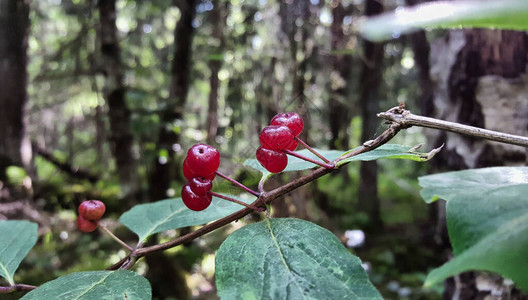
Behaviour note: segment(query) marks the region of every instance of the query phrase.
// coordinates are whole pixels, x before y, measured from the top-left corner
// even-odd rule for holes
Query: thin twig
[[[123,264],[120,268],[123,269],[127,270],[128,269],[137,261],[136,257],[131,257],[127,262]]]
[[[99,181],[99,176],[91,173],[90,171],[80,169],[69,164],[61,161],[52,154],[43,148],[38,146],[37,144],[33,142],[32,145],[33,148],[36,153],[59,169],[67,174],[72,177],[80,179],[85,179],[92,183]]]
[[[131,256],[132,252],[131,252],[119,261],[111,266],[105,269],[105,270],[109,270],[109,271],[113,270],[117,270],[118,269],[122,266],[126,264],[131,260]]]
[[[258,185],[258,189],[260,193],[260,194],[264,193],[264,185],[266,181],[266,178],[263,176],[259,182]]]
[[[446,131],[457,133],[473,137],[476,137],[499,142],[526,147],[528,147],[528,137],[521,136],[494,131],[476,127],[446,121],[412,114],[410,111],[399,108],[401,107],[396,107],[385,112],[376,114],[378,117],[400,124],[406,127],[415,126],[426,127]]]
[[[99,222],[99,227],[108,234],[116,241],[124,247],[131,251],[135,250],[134,249],[116,236],[105,226]]]
[[[257,197],[261,196],[259,195],[261,194],[257,192],[252,190],[241,183],[229,177],[218,171],[215,171],[216,174],[224,179],[229,181],[234,184],[243,189],[249,193]]]
[[[308,150],[315,155],[325,162],[327,163],[331,162],[323,156],[310,146],[301,139],[300,138],[296,136],[294,139],[301,144]]]
[[[254,210],[257,212],[262,212],[266,210],[258,207],[254,206],[250,204],[245,203],[236,199],[226,196],[210,191],[209,192],[210,194],[216,197],[241,205]]]
[[[0,286],[0,293],[10,293],[20,291],[30,291],[36,289],[37,287],[32,285],[22,284],[13,284],[15,285],[7,286]]]
[[[283,150],[286,154],[305,160],[314,164],[316,164],[329,169],[333,169],[336,167],[332,164],[330,164],[322,162],[317,161],[308,157],[302,155],[290,150]]]
[[[166,250],[191,241],[206,234],[245,216],[254,211],[250,208],[244,208],[230,215],[213,222],[187,234],[168,242],[139,249],[133,251],[132,254],[138,258],[149,254]],[[269,192],[263,192],[260,196],[252,205],[259,206],[264,204],[268,204],[279,197],[317,179],[333,171],[332,169],[321,167],[314,170],[308,174],[288,183]],[[404,127],[398,123],[392,125],[379,136],[367,145],[361,146],[332,162],[335,164],[344,159],[366,152],[370,151],[386,143],[394,137]]]

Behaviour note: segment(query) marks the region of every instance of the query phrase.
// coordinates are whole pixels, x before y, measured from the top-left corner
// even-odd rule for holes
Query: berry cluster
[[[270,125],[262,129],[259,139],[262,146],[257,149],[256,153],[256,157],[263,167],[267,169],[269,172],[276,173],[282,172],[286,167],[288,163],[287,153],[288,154],[322,166],[333,170],[334,166],[329,161],[301,140],[298,136],[302,132],[304,125],[302,118],[298,113],[279,113],[271,120]],[[299,143],[300,143],[324,162],[317,161],[294,152]]]
[[[211,204],[213,196],[242,205],[253,209],[260,212],[264,210],[259,208],[224,195],[218,194],[212,191],[212,181],[217,175],[229,181],[257,197],[261,194],[250,189],[239,182],[219,172],[218,168],[220,164],[220,155],[217,149],[209,145],[200,143],[192,146],[189,150],[183,164],[183,171],[184,175],[188,181],[182,188],[181,195],[184,204],[190,209],[196,211],[201,211],[205,209]]]
[[[211,203],[212,199],[212,195],[210,192],[212,188],[212,181],[215,177],[220,163],[220,154],[216,148],[206,144],[199,143],[192,146],[189,150],[183,164],[183,171],[184,175],[188,181],[183,187],[181,192],[181,196],[184,203],[190,210],[199,211],[206,209]]]
[[[79,207],[78,210],[79,215],[77,219],[77,224],[79,229],[84,232],[92,232],[98,227],[98,222],[105,212],[106,208],[103,202],[96,200],[90,200],[86,201],[83,201]]]
[[[269,172],[278,173],[282,171],[286,168],[288,161],[285,150],[293,151],[298,147],[298,142],[296,139],[303,129],[304,123],[301,117],[298,113],[279,113],[271,120],[270,125],[262,129],[259,139],[262,146],[257,149],[256,154],[257,159]]]

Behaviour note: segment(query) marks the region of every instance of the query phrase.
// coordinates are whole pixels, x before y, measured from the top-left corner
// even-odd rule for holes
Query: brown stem
[[[125,270],[130,268],[137,260],[136,257],[130,257],[130,259],[119,268],[124,269],[125,269]]]
[[[432,118],[415,115],[410,112],[399,107],[395,107],[385,112],[376,114],[379,117],[406,127],[415,126],[425,127],[452,132],[469,136],[476,137],[499,142],[526,147],[528,147],[528,137],[521,136],[494,131],[467,125],[460,124]]]
[[[134,252],[132,252],[130,253],[119,261],[113,265],[105,269],[106,270],[110,271],[119,269],[120,267],[125,265],[127,264],[132,260],[131,255]]]
[[[290,150],[283,150],[285,153],[290,155],[307,161],[315,164],[319,165],[328,169],[334,169],[335,167],[335,165],[333,164],[329,164],[320,162],[307,157]]]
[[[249,193],[257,197],[261,196],[259,195],[261,194],[257,192],[252,190],[241,183],[229,177],[218,171],[215,171],[216,174],[224,179],[229,181],[234,184],[243,189]]]
[[[124,247],[131,251],[133,251],[133,248],[120,239],[116,236],[105,226],[99,222],[98,224],[100,228],[108,234],[116,241]]]
[[[138,258],[152,253],[166,250],[191,241],[206,234],[243,217],[254,211],[252,208],[244,208],[234,213],[202,227],[188,234],[179,237],[171,241],[164,243],[134,250],[132,254]],[[251,204],[257,206],[270,203],[277,198],[300,187],[321,177],[331,172],[333,170],[322,167],[314,170],[308,174],[288,183],[269,192],[262,192],[260,197]],[[393,124],[379,136],[367,145],[363,145],[335,160],[334,164],[344,159],[366,152],[370,151],[386,143],[394,137],[404,127],[399,124]]]
[[[330,161],[323,156],[310,146],[298,137],[296,136],[294,139],[301,144],[307,149],[315,155],[324,161],[324,162],[329,163]]]
[[[259,182],[258,185],[258,189],[260,193],[260,194],[264,193],[264,185],[265,183],[267,178],[266,178],[263,176]]]
[[[37,287],[32,285],[22,284],[13,284],[15,285],[7,286],[0,286],[0,293],[10,293],[20,291],[30,291],[36,289]]]
[[[226,196],[210,191],[208,193],[214,196],[228,201],[233,202],[246,207],[254,210],[257,212],[262,212],[266,210],[243,202],[233,198]]]

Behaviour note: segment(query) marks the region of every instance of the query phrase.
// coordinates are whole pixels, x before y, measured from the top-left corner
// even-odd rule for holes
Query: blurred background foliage
[[[366,15],[377,14],[376,9],[393,10],[407,3],[396,0],[231,0],[191,0],[115,1],[115,32],[117,36],[119,68],[109,67],[105,52],[101,11],[96,0],[45,0],[29,2],[28,66],[28,99],[24,117],[34,153],[31,169],[14,167],[7,172],[7,186],[23,186],[25,178],[31,178],[29,216],[40,224],[40,240],[16,274],[16,281],[36,285],[74,271],[104,269],[124,256],[126,252],[101,233],[81,234],[75,227],[76,208],[82,200],[102,199],[108,207],[104,222],[120,237],[133,245],[136,237],[116,222],[120,215],[135,204],[179,196],[182,183],[181,164],[187,149],[196,142],[208,142],[217,147],[223,156],[220,170],[254,188],[259,180],[258,173],[241,165],[245,159],[254,157],[260,131],[277,112],[296,111],[302,114],[306,124],[303,136],[315,148],[351,149],[382,132],[385,127],[374,115],[402,103],[416,113],[422,112],[420,76],[411,39],[404,35],[382,45],[364,42],[355,30],[355,23]],[[351,237],[347,230],[361,230],[367,235],[356,243],[348,243],[352,252],[361,258],[375,285],[387,299],[441,299],[443,286],[424,291],[422,285],[426,272],[446,260],[449,245],[442,241],[435,208],[424,204],[420,198],[417,177],[427,173],[428,164],[394,160],[379,161],[375,180],[365,181],[358,162],[276,201],[272,210],[273,215],[308,219],[330,229],[346,244]],[[214,255],[221,242],[231,231],[262,217],[253,215],[194,241],[139,262],[134,269],[150,278],[157,299],[215,299]],[[112,72],[120,73],[124,91],[124,105],[117,109],[107,100],[106,87],[112,88]],[[396,137],[392,142],[412,146],[427,141],[421,129],[410,128]],[[117,152],[114,138],[122,133],[131,135],[130,155]],[[364,197],[360,184],[374,190],[377,209],[365,208],[359,199]],[[124,182],[117,158],[129,157],[124,163],[134,167],[132,181]],[[121,129],[112,125],[111,109],[129,115]],[[217,178],[214,191],[240,193],[238,189]],[[272,178],[269,188],[285,182],[299,174],[285,174]],[[155,240],[162,243],[190,229],[159,234]],[[365,85],[377,92],[374,101],[365,90]],[[443,37],[446,31],[429,33],[430,38]],[[366,130],[366,118],[378,125]],[[192,34],[190,42],[182,42],[185,32]],[[375,102],[374,109],[366,112],[364,108]],[[379,58],[372,56],[376,48],[380,50]],[[190,27],[183,24],[190,15]],[[369,72],[382,74],[369,78]]]

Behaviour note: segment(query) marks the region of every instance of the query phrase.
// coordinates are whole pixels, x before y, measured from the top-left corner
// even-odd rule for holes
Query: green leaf
[[[385,144],[371,151],[360,154],[340,161],[338,165],[341,165],[347,162],[356,161],[369,161],[383,158],[392,159],[406,159],[423,162],[429,160],[437,153],[441,150],[442,146],[431,151],[427,153],[422,153],[414,151],[421,147],[421,144],[417,146],[412,147],[394,144]]]
[[[4,277],[12,286],[14,283],[13,276],[22,261],[36,243],[38,236],[38,225],[27,221],[21,221],[9,220],[7,221],[0,221],[0,276]]]
[[[442,1],[431,3],[426,3],[411,7],[400,7],[396,11],[369,18],[359,25],[359,31],[364,37],[373,41],[380,41],[395,38],[402,34],[412,32],[418,29],[449,28],[489,28],[519,30],[528,30],[528,1],[524,0],[511,0],[493,1],[475,0],[473,1]]]
[[[213,197],[212,203],[207,209],[198,212],[190,210],[185,206],[180,198],[176,198],[163,200],[152,203],[137,205],[130,210],[124,213],[120,218],[120,222],[138,235],[140,242],[146,240],[150,235],[168,230],[191,226],[204,224],[221,218],[231,214],[243,208],[241,205],[215,197]],[[243,198],[231,195],[225,195],[247,203],[252,203],[256,198],[252,196]]]
[[[338,166],[351,161],[368,161],[383,158],[409,159],[417,161],[426,161],[433,157],[441,148],[435,149],[428,153],[419,153],[414,151],[421,145],[413,147],[392,144],[385,144],[373,150],[344,160],[339,162]],[[286,168],[283,172],[304,170],[319,167],[317,165],[295,157],[288,156],[288,164]],[[328,160],[332,161],[343,155],[355,150],[354,148],[346,152],[334,150],[326,150],[314,149]],[[267,177],[271,174],[255,159],[248,159],[243,163],[261,172]],[[306,149],[295,152],[310,158],[321,161],[319,158]]]
[[[125,270],[120,270],[116,271],[94,271],[73,273],[58,278],[52,281],[46,283],[25,295],[22,299],[27,300],[36,299],[34,300],[49,299],[59,300],[84,299],[88,300],[95,299],[113,299],[144,300],[151,299],[151,288],[149,282],[143,277],[133,272]]]
[[[219,295],[223,299],[382,299],[379,293],[370,282],[358,258],[350,253],[331,232],[310,222],[296,219],[266,219],[265,221],[248,225],[236,231],[227,238],[221,246],[216,256],[215,276]]]
[[[526,269],[528,262],[528,207],[528,167],[495,167],[437,174],[418,178],[420,184],[424,189],[420,192],[426,202],[431,202],[439,198],[446,199],[446,215],[449,234],[455,258],[449,262],[431,272],[426,279],[425,285],[429,286],[441,281],[446,278],[468,270],[482,270],[495,272],[512,279],[521,288],[528,292],[528,273]]]

